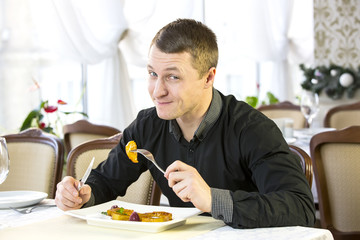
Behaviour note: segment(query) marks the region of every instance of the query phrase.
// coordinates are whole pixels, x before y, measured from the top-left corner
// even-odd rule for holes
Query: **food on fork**
[[[137,156],[137,152],[130,152],[133,150],[137,150],[137,146],[135,142],[136,141],[129,141],[126,146],[125,151],[126,149],[126,153],[130,160],[135,163],[138,163]]]
[[[152,222],[164,222],[172,220],[172,214],[164,211],[157,211],[146,213],[138,213],[133,210],[129,209],[125,209],[116,205],[115,205],[105,212],[104,213],[105,215],[110,216],[114,220],[131,221]]]

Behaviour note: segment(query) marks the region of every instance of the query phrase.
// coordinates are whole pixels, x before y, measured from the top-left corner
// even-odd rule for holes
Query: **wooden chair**
[[[321,224],[321,227],[329,229],[332,233],[335,239],[360,239],[360,190],[359,186],[360,180],[360,126],[352,126],[344,129],[320,133],[312,137],[310,144],[311,155],[314,169],[315,180],[318,192]]]
[[[121,132],[121,131],[115,128],[109,126],[94,124],[86,120],[80,120],[72,124],[68,124],[63,126],[64,141],[66,153],[68,153],[76,146],[86,141],[96,139],[109,137]]]
[[[75,178],[80,179],[83,175],[87,168],[93,156],[95,156],[95,160],[93,168],[95,168],[98,164],[104,160],[106,160],[109,153],[119,142],[122,136],[122,133],[119,133],[111,137],[93,140],[85,142],[77,146],[71,150],[68,157],[67,168],[67,175],[73,176]],[[149,170],[145,171],[147,172],[142,173],[138,180],[128,187],[126,194],[122,197],[119,196],[117,199],[123,201],[134,203],[152,205],[159,205],[161,193],[160,188],[156,184],[151,175]]]
[[[5,135],[6,140],[9,153],[10,163],[10,169],[9,174],[5,182],[0,185],[0,191],[26,190],[39,191],[47,193],[49,198],[55,198],[56,187],[57,183],[61,181],[64,159],[64,148],[61,140],[50,134],[44,133],[41,129],[31,128],[23,131],[17,134]]]
[[[294,120],[294,123],[293,128],[296,129],[300,129],[306,127],[306,120],[301,111],[300,105],[296,105],[288,101],[284,101],[276,104],[264,105],[259,106],[257,109],[267,116],[267,117],[271,119],[282,118],[290,118]]]
[[[354,125],[360,125],[360,101],[355,103],[342,105],[334,107],[329,110],[325,116],[324,121],[324,127],[332,128],[341,129]]]
[[[312,186],[313,172],[312,162],[310,156],[302,149],[298,147],[293,145],[289,145],[290,150],[294,153],[299,156],[301,165],[304,173],[311,189]]]

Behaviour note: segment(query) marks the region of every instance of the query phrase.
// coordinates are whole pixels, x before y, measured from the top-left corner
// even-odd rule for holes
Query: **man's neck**
[[[207,104],[204,105],[203,109],[196,112],[197,115],[189,116],[182,116],[181,118],[177,118],[176,120],[182,132],[184,138],[189,142],[190,142],[205,116],[210,106],[212,98],[212,92],[208,95]]]
[[[204,117],[200,118],[190,122],[186,121],[182,121],[182,119],[176,119],[177,122],[182,132],[184,138],[189,142],[190,142],[193,137],[195,132],[198,128],[200,124]]]

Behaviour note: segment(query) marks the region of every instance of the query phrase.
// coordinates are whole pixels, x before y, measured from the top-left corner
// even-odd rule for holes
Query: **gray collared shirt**
[[[225,222],[231,222],[233,213],[233,201],[230,194],[230,190],[219,189],[215,188],[211,188],[212,207],[211,212],[212,216],[217,219],[222,220]],[[204,118],[195,132],[193,140],[196,138],[200,141],[204,139],[211,128],[218,118],[221,112],[222,102],[219,92],[213,89],[213,97],[209,109],[206,114]],[[169,126],[169,130],[171,134],[173,134],[176,140],[179,141],[182,134],[181,130],[176,121],[177,120],[171,120]]]

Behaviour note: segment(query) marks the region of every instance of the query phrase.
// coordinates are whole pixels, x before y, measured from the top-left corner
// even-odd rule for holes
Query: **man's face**
[[[185,53],[168,54],[161,52],[156,46],[152,46],[150,50],[148,64],[147,68],[148,72],[148,91],[155,105],[159,117],[166,120],[181,118],[184,120],[198,117],[199,113],[204,114],[209,104],[204,101],[205,88],[209,87],[206,80],[206,74],[204,77],[200,78],[197,70],[191,65],[191,54],[184,52]]]

